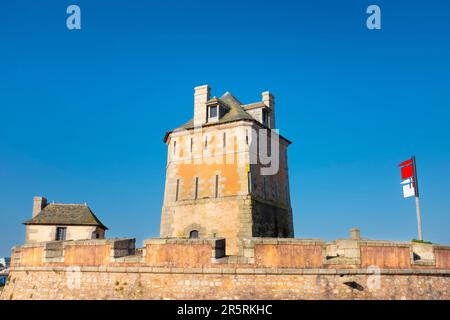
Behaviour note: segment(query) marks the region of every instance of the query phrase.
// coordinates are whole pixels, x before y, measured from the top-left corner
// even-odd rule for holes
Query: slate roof
[[[218,99],[222,103],[229,107],[230,110],[221,118],[217,121],[210,124],[207,123],[203,125],[210,125],[221,124],[240,120],[244,120],[257,121],[257,120],[253,118],[250,114],[245,111],[242,103],[229,92],[226,92],[222,97]],[[166,141],[170,133],[177,130],[182,129],[188,130],[194,128],[193,118],[187,122],[179,127],[166,133],[164,138],[164,142]],[[218,98],[214,98],[212,99],[216,99]]]
[[[203,126],[207,126],[237,121],[241,120],[245,120],[254,121],[259,123],[259,121],[252,117],[246,110],[253,109],[259,107],[265,107],[264,103],[260,102],[244,105],[235,97],[231,93],[227,91],[222,97],[218,98],[214,97],[207,102],[212,102],[212,100],[217,100],[222,103],[229,107],[230,110],[222,117],[217,121],[212,122],[203,124]],[[194,128],[193,118],[187,122],[179,127],[170,131],[166,132],[163,141],[166,142],[170,134],[175,131],[180,130],[188,130]],[[288,143],[292,143],[289,140],[280,135],[280,137],[287,141]]]
[[[240,102],[230,93],[226,92],[222,97],[217,100],[219,100],[231,109],[219,120],[214,122],[213,124],[218,124],[230,122],[234,121],[247,119],[248,120],[256,120],[243,109]],[[181,129],[190,129],[194,128],[193,118],[186,123],[174,130]]]
[[[99,226],[103,228],[108,229],[95,215],[87,205],[81,204],[48,204],[33,218],[24,222],[25,225],[67,225],[90,226]]]

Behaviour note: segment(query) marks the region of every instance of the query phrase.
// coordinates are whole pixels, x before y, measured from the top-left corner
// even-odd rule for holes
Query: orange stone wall
[[[133,239],[118,239],[54,242],[29,245],[13,248],[12,261],[9,278],[0,298],[5,299],[171,299],[381,299],[450,299],[450,247],[439,245],[422,245],[419,252],[414,243],[341,239],[331,242],[326,242],[316,239],[251,238],[243,240],[242,255],[230,256],[226,254],[224,239],[215,238],[207,239],[156,238],[144,240],[144,247],[136,254]],[[75,277],[79,282],[77,287],[71,287],[67,277]],[[433,254],[417,260],[419,253],[429,251]],[[379,287],[371,286],[378,281]],[[335,251],[340,254],[333,258]]]

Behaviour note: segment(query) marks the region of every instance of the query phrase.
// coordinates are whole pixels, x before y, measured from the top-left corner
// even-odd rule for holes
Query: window
[[[262,112],[262,122],[264,126],[268,127],[268,121],[269,123],[268,119],[269,117],[268,118],[268,114],[267,110],[263,109]]]
[[[216,118],[217,116],[217,106],[212,106],[214,107],[210,107],[210,117],[212,118]]]
[[[198,230],[192,230],[191,232],[190,230],[189,237],[189,238],[194,239],[199,238],[199,234]]]
[[[287,183],[285,186],[285,203],[288,204],[289,204],[289,191]]]
[[[198,197],[198,189],[199,179],[197,176],[195,179],[195,193],[194,198],[197,199]]]
[[[176,141],[174,141],[173,146],[173,153],[175,156],[176,150]]]
[[[65,227],[57,227],[56,230],[56,240],[59,241],[66,240],[66,236],[67,228]]]
[[[179,197],[179,184],[180,180],[178,179],[177,178],[176,187],[176,199],[174,200],[178,201]]]
[[[251,194],[252,192],[252,182],[251,171],[248,171],[247,176],[248,174],[248,193]]]
[[[217,174],[215,177],[215,198],[219,197],[218,196],[218,191],[219,177]]]
[[[267,188],[266,181],[266,177],[264,177],[263,180],[263,194],[265,200],[267,197]]]
[[[207,150],[208,144],[208,138],[209,137],[205,136],[204,149]]]
[[[212,120],[218,120],[218,107],[216,106],[212,106],[210,107],[209,108],[209,119]]]
[[[274,199],[278,199],[278,181],[276,181],[273,183],[272,190],[272,196]]]
[[[246,143],[248,146],[249,139],[248,132],[248,128],[246,131]]]
[[[190,151],[192,154],[193,148],[193,138],[191,138],[190,141]]]
[[[224,131],[223,136],[223,146],[225,149],[226,145],[226,134]]]

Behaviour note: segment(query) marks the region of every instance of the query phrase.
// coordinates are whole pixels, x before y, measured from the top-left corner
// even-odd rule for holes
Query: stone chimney
[[[361,239],[360,234],[360,229],[358,228],[353,228],[351,229],[350,230],[350,238],[353,240],[359,240]]]
[[[32,217],[34,218],[47,204],[47,199],[44,197],[34,197],[34,201],[33,208]]]
[[[194,100],[194,126],[199,126],[207,122],[207,109],[206,104],[209,99],[210,99],[210,87],[207,85],[203,85],[201,86],[195,87]]]
[[[266,106],[272,109],[272,111],[270,114],[270,127],[271,129],[275,129],[275,97],[268,91],[266,91],[262,93],[262,101],[264,104]]]

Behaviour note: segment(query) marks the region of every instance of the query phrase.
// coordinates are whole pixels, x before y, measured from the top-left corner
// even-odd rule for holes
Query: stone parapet
[[[224,238],[152,238],[144,240],[144,248],[140,248],[136,255],[135,238],[113,239],[61,241],[28,244],[14,247],[12,251],[12,266],[41,266],[48,265],[150,267],[197,268],[216,268],[227,264],[231,267],[304,269],[325,268],[368,268],[372,266],[382,269],[450,269],[450,246],[417,243],[388,241],[375,241],[352,239],[339,239],[329,243],[318,239],[272,238],[242,238],[239,243],[240,255],[226,255],[226,243]]]
[[[212,263],[217,259],[219,259],[225,256],[225,238],[201,238],[197,239],[183,238],[152,238],[144,240],[144,245],[146,249],[146,257],[145,261],[147,265],[162,266],[170,266],[177,267],[198,266],[203,267]]]

